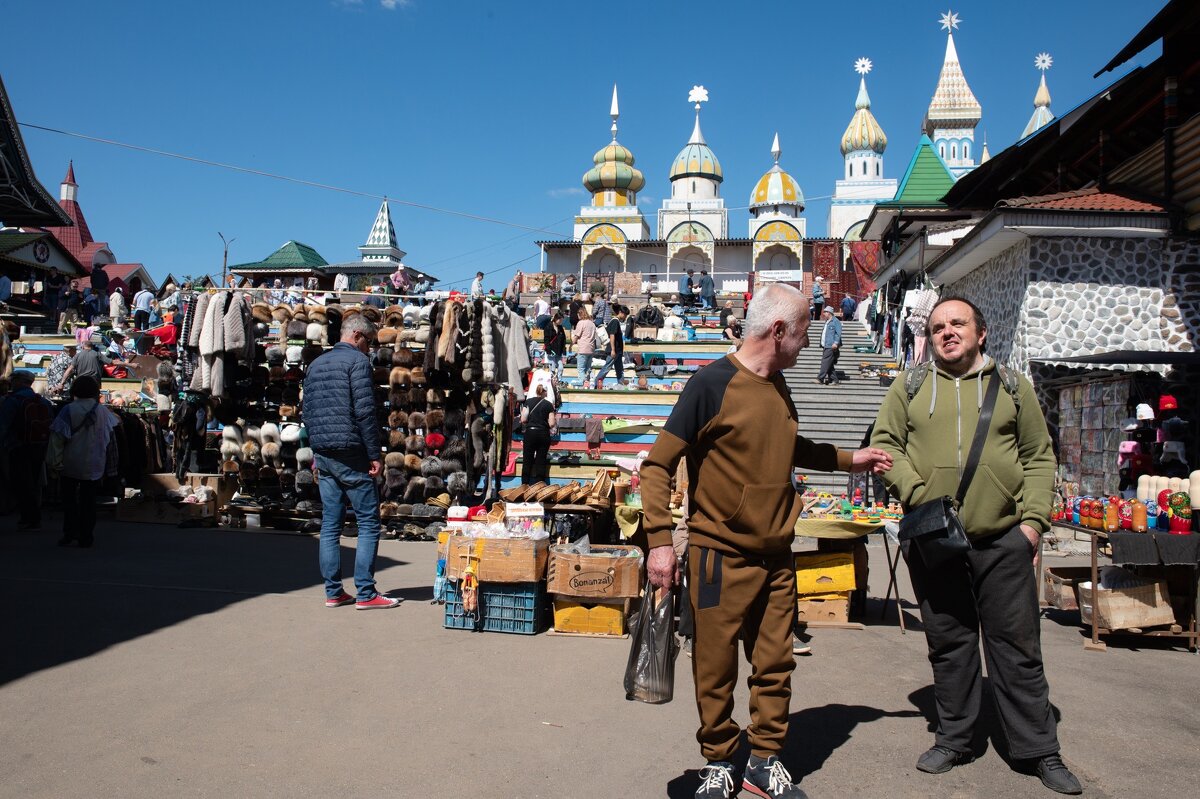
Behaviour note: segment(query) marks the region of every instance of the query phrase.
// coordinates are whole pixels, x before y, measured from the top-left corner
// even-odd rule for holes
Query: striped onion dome
[[[856,111],[842,138],[840,147],[843,155],[853,152],[870,150],[882,155],[887,145],[887,137],[870,110],[870,100],[863,77],[860,81],[860,87],[856,102]]]
[[[594,193],[608,189],[623,189],[636,192],[645,186],[644,174],[633,166],[635,161],[633,154],[627,148],[614,141],[597,151],[593,158],[594,166],[583,175],[583,185],[589,192]]]
[[[675,158],[670,169],[669,179],[673,180],[685,177],[702,177],[718,182],[723,182],[723,171],[716,156],[706,143],[700,129],[698,111],[692,137]]]
[[[779,166],[779,160],[781,153],[778,134],[776,134],[771,152],[775,160],[774,166],[758,180],[751,194],[749,205],[750,209],[781,205],[794,205],[803,211],[805,200],[800,187],[793,177]]]

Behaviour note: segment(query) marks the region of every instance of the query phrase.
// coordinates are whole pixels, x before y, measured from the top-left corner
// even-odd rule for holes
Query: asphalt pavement
[[[431,604],[435,544],[381,541],[377,575],[380,589],[407,600],[396,610],[369,612],[324,608],[314,537],[248,531],[182,529],[101,521],[93,550],[57,549],[55,532],[14,533],[11,518],[0,520],[0,560],[8,576],[0,582],[0,796],[41,797],[556,797],[690,797],[697,784],[698,753],[690,660],[679,656],[674,701],[657,707],[626,701],[621,685],[630,641],[476,633],[442,629],[443,607]],[[881,621],[879,599],[869,602],[866,630],[813,630],[813,654],[797,658],[786,764],[812,797],[1051,797],[1035,777],[1015,771],[1003,758],[1003,740],[990,714],[980,726],[976,761],[938,777],[919,773],[912,764],[932,742],[930,673],[908,583],[902,580],[910,631],[902,635],[892,611]],[[1193,796],[1200,767],[1198,656],[1161,642],[1113,638],[1107,653],[1085,652],[1077,614],[1049,612],[1042,623],[1045,658],[1065,759],[1085,784],[1085,797]],[[873,596],[882,595],[887,575],[882,546],[870,545]],[[747,720],[744,670],[734,718]],[[342,539],[347,573],[352,570],[354,539]]]

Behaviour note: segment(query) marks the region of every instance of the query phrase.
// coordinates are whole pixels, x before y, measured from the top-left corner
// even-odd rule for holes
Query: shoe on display
[[[699,774],[701,782],[694,795],[695,799],[729,799],[735,794],[732,764],[722,761],[717,761],[709,763],[701,769]]]
[[[348,594],[344,591],[341,591],[337,596],[329,598],[328,596],[325,602],[325,606],[329,608],[339,607],[354,603],[355,601],[354,597]]]
[[[1082,794],[1082,785],[1064,763],[1060,755],[1058,753],[1040,758],[1036,765],[1036,773],[1046,787],[1058,793],[1070,795]]]
[[[807,795],[793,780],[776,755],[764,759],[751,755],[747,764],[743,780],[743,789],[754,795],[768,799],[807,799]]]
[[[374,598],[366,601],[359,601],[355,603],[356,610],[389,609],[397,607],[401,604],[402,600],[394,598],[388,598],[378,593]]]
[[[968,762],[971,758],[969,753],[959,752],[940,745],[935,745],[920,756],[915,767],[920,771],[932,774],[939,774],[947,772],[955,766]]]

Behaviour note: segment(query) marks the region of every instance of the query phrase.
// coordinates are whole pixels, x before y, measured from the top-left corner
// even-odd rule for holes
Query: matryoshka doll
[[[1118,504],[1118,513],[1120,530],[1132,530],[1132,512],[1133,508],[1132,503],[1138,500],[1127,500],[1121,499]]]
[[[1191,517],[1190,496],[1183,491],[1172,493],[1169,500],[1170,510],[1169,530],[1172,534],[1181,535],[1191,535]]]
[[[1120,528],[1119,509],[1120,499],[1116,497],[1110,497],[1104,507],[1104,529],[1109,532],[1115,531]]]
[[[1146,532],[1148,528],[1147,510],[1147,505],[1139,500],[1134,499],[1130,504],[1131,529],[1136,532]]]
[[[1071,498],[1071,522],[1076,525],[1083,525],[1081,509],[1082,498],[1077,496]]]
[[[1159,531],[1167,532],[1170,528],[1170,499],[1171,493],[1169,489],[1164,488],[1157,493],[1157,501],[1158,511],[1155,528]]]

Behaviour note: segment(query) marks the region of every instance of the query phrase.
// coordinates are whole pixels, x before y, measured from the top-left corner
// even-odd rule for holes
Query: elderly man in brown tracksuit
[[[756,296],[745,325],[745,341],[740,350],[705,367],[690,379],[641,470],[645,527],[651,548],[646,566],[653,585],[667,587],[678,581],[678,565],[671,545],[670,480],[680,460],[685,458],[688,472],[689,541],[687,562],[690,597],[696,612],[693,669],[701,725],[697,734],[706,761],[696,798],[733,796],[734,789],[732,758],[741,732],[731,716],[740,636],[751,664],[749,739],[752,751],[742,786],[755,795],[772,799],[802,799],[805,795],[778,759],[787,731],[793,667],[792,637],[796,608],[796,586],[791,546],[801,503],[790,479],[794,466],[824,470],[881,471],[890,468],[891,456],[873,447],[849,452],[799,436],[797,414],[780,370],[793,366],[801,349],[808,344],[808,301],[797,289],[776,283]]]

